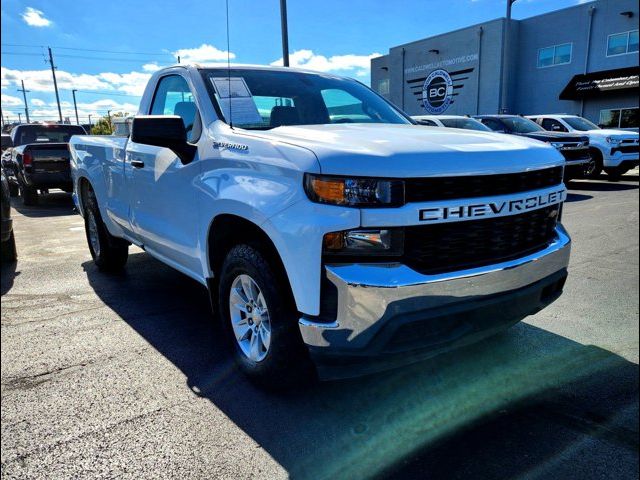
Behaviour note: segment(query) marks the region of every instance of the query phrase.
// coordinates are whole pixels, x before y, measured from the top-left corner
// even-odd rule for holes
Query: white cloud
[[[1,103],[2,105],[7,107],[22,106],[24,102],[20,98],[9,95],[2,94],[1,99]]]
[[[64,90],[79,89],[77,90],[117,91],[132,95],[141,96],[151,74],[147,73],[134,71],[125,74],[106,72],[93,75],[87,74],[76,74],[61,70],[56,70],[56,77],[59,89]],[[34,70],[13,70],[2,66],[0,74],[3,89],[12,85],[19,86],[22,79],[25,83],[25,88],[34,92],[53,92],[54,90],[50,69]]]
[[[34,98],[30,100],[30,102],[32,105],[38,107],[47,105],[46,104],[46,102],[42,100],[37,98]]]
[[[220,50],[213,46],[208,44],[202,44],[200,47],[187,49],[180,49],[171,53],[176,57],[179,56],[182,63],[202,63],[220,61],[226,61],[228,57],[233,60],[236,56],[234,53]]]
[[[52,21],[44,17],[44,13],[40,10],[31,7],[27,7],[21,16],[27,25],[35,27],[47,27],[51,25]]]
[[[369,55],[357,55],[353,54],[337,55],[329,57],[321,55],[317,55],[311,50],[302,49],[291,53],[289,58],[291,67],[303,68],[323,72],[355,72],[356,76],[363,77],[368,76],[370,69],[370,60],[375,57],[382,56],[378,53],[374,53]],[[271,65],[280,66],[283,64],[283,59],[281,58],[271,63]]]
[[[158,65],[155,63],[149,63],[142,66],[143,71],[148,72],[154,72],[158,70],[163,67]]]

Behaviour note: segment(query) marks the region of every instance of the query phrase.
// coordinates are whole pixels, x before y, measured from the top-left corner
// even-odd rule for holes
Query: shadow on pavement
[[[592,180],[572,181],[569,185],[569,191],[621,191],[638,189],[640,187],[636,184],[624,183],[627,179],[626,175],[621,182],[613,182],[606,180]]]
[[[42,194],[38,195],[38,204],[34,206],[24,206],[20,197],[13,197],[11,203],[13,208],[21,214],[28,217],[48,217],[70,215],[74,214],[74,206],[71,194],[60,191],[53,191],[47,194]]]
[[[594,197],[590,195],[579,194],[575,193],[568,192],[566,201],[569,202],[577,202],[591,199]]]
[[[0,270],[0,295],[4,295],[9,292],[13,285],[15,277],[21,273],[15,269],[17,269],[17,262],[16,261],[9,263],[2,263]]]
[[[206,288],[140,252],[130,256],[126,273],[115,277],[100,273],[90,261],[83,264],[89,282],[102,301],[186,375],[188,386],[198,395],[209,400],[287,470],[292,478],[332,479],[337,478],[511,478],[531,475],[543,478],[602,478],[602,469],[611,478],[635,478],[638,466],[637,441],[638,366],[601,348],[581,344],[524,323],[486,341],[402,369],[352,380],[319,384],[279,395],[258,389],[237,372],[225,352],[219,329],[210,313]],[[604,439],[614,453],[603,452],[603,444],[593,439]]]

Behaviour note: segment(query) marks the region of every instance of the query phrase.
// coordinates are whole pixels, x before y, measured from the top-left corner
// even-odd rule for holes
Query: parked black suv
[[[17,180],[24,205],[33,205],[37,203],[38,191],[44,191],[50,188],[59,188],[68,192],[72,192],[72,183],[70,173],[70,155],[68,143],[72,135],[86,135],[85,129],[78,125],[46,124],[23,124],[15,127],[11,133],[13,147],[9,164],[13,174]]]
[[[577,178],[584,178],[584,174],[592,160],[590,153],[588,136],[569,133],[547,131],[530,119],[516,115],[479,115],[474,117],[495,132],[524,136],[549,143],[561,152],[566,159],[565,172],[565,181]]]

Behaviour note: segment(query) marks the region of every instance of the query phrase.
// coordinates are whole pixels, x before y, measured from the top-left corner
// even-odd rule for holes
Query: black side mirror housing
[[[197,150],[196,146],[187,142],[187,132],[183,121],[181,117],[176,115],[140,115],[134,117],[131,126],[131,141],[143,144],[167,148],[171,149],[180,159],[183,164],[188,164],[193,160]]]

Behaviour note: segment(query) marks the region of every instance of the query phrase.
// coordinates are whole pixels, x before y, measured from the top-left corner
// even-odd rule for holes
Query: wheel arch
[[[289,277],[281,257],[274,243],[265,230],[255,223],[237,215],[224,213],[213,218],[209,225],[206,250],[208,267],[213,274],[213,283],[217,289],[217,284],[223,262],[230,249],[239,244],[247,244],[257,249],[276,270],[275,274],[283,283],[286,287],[289,298],[295,303]]]

